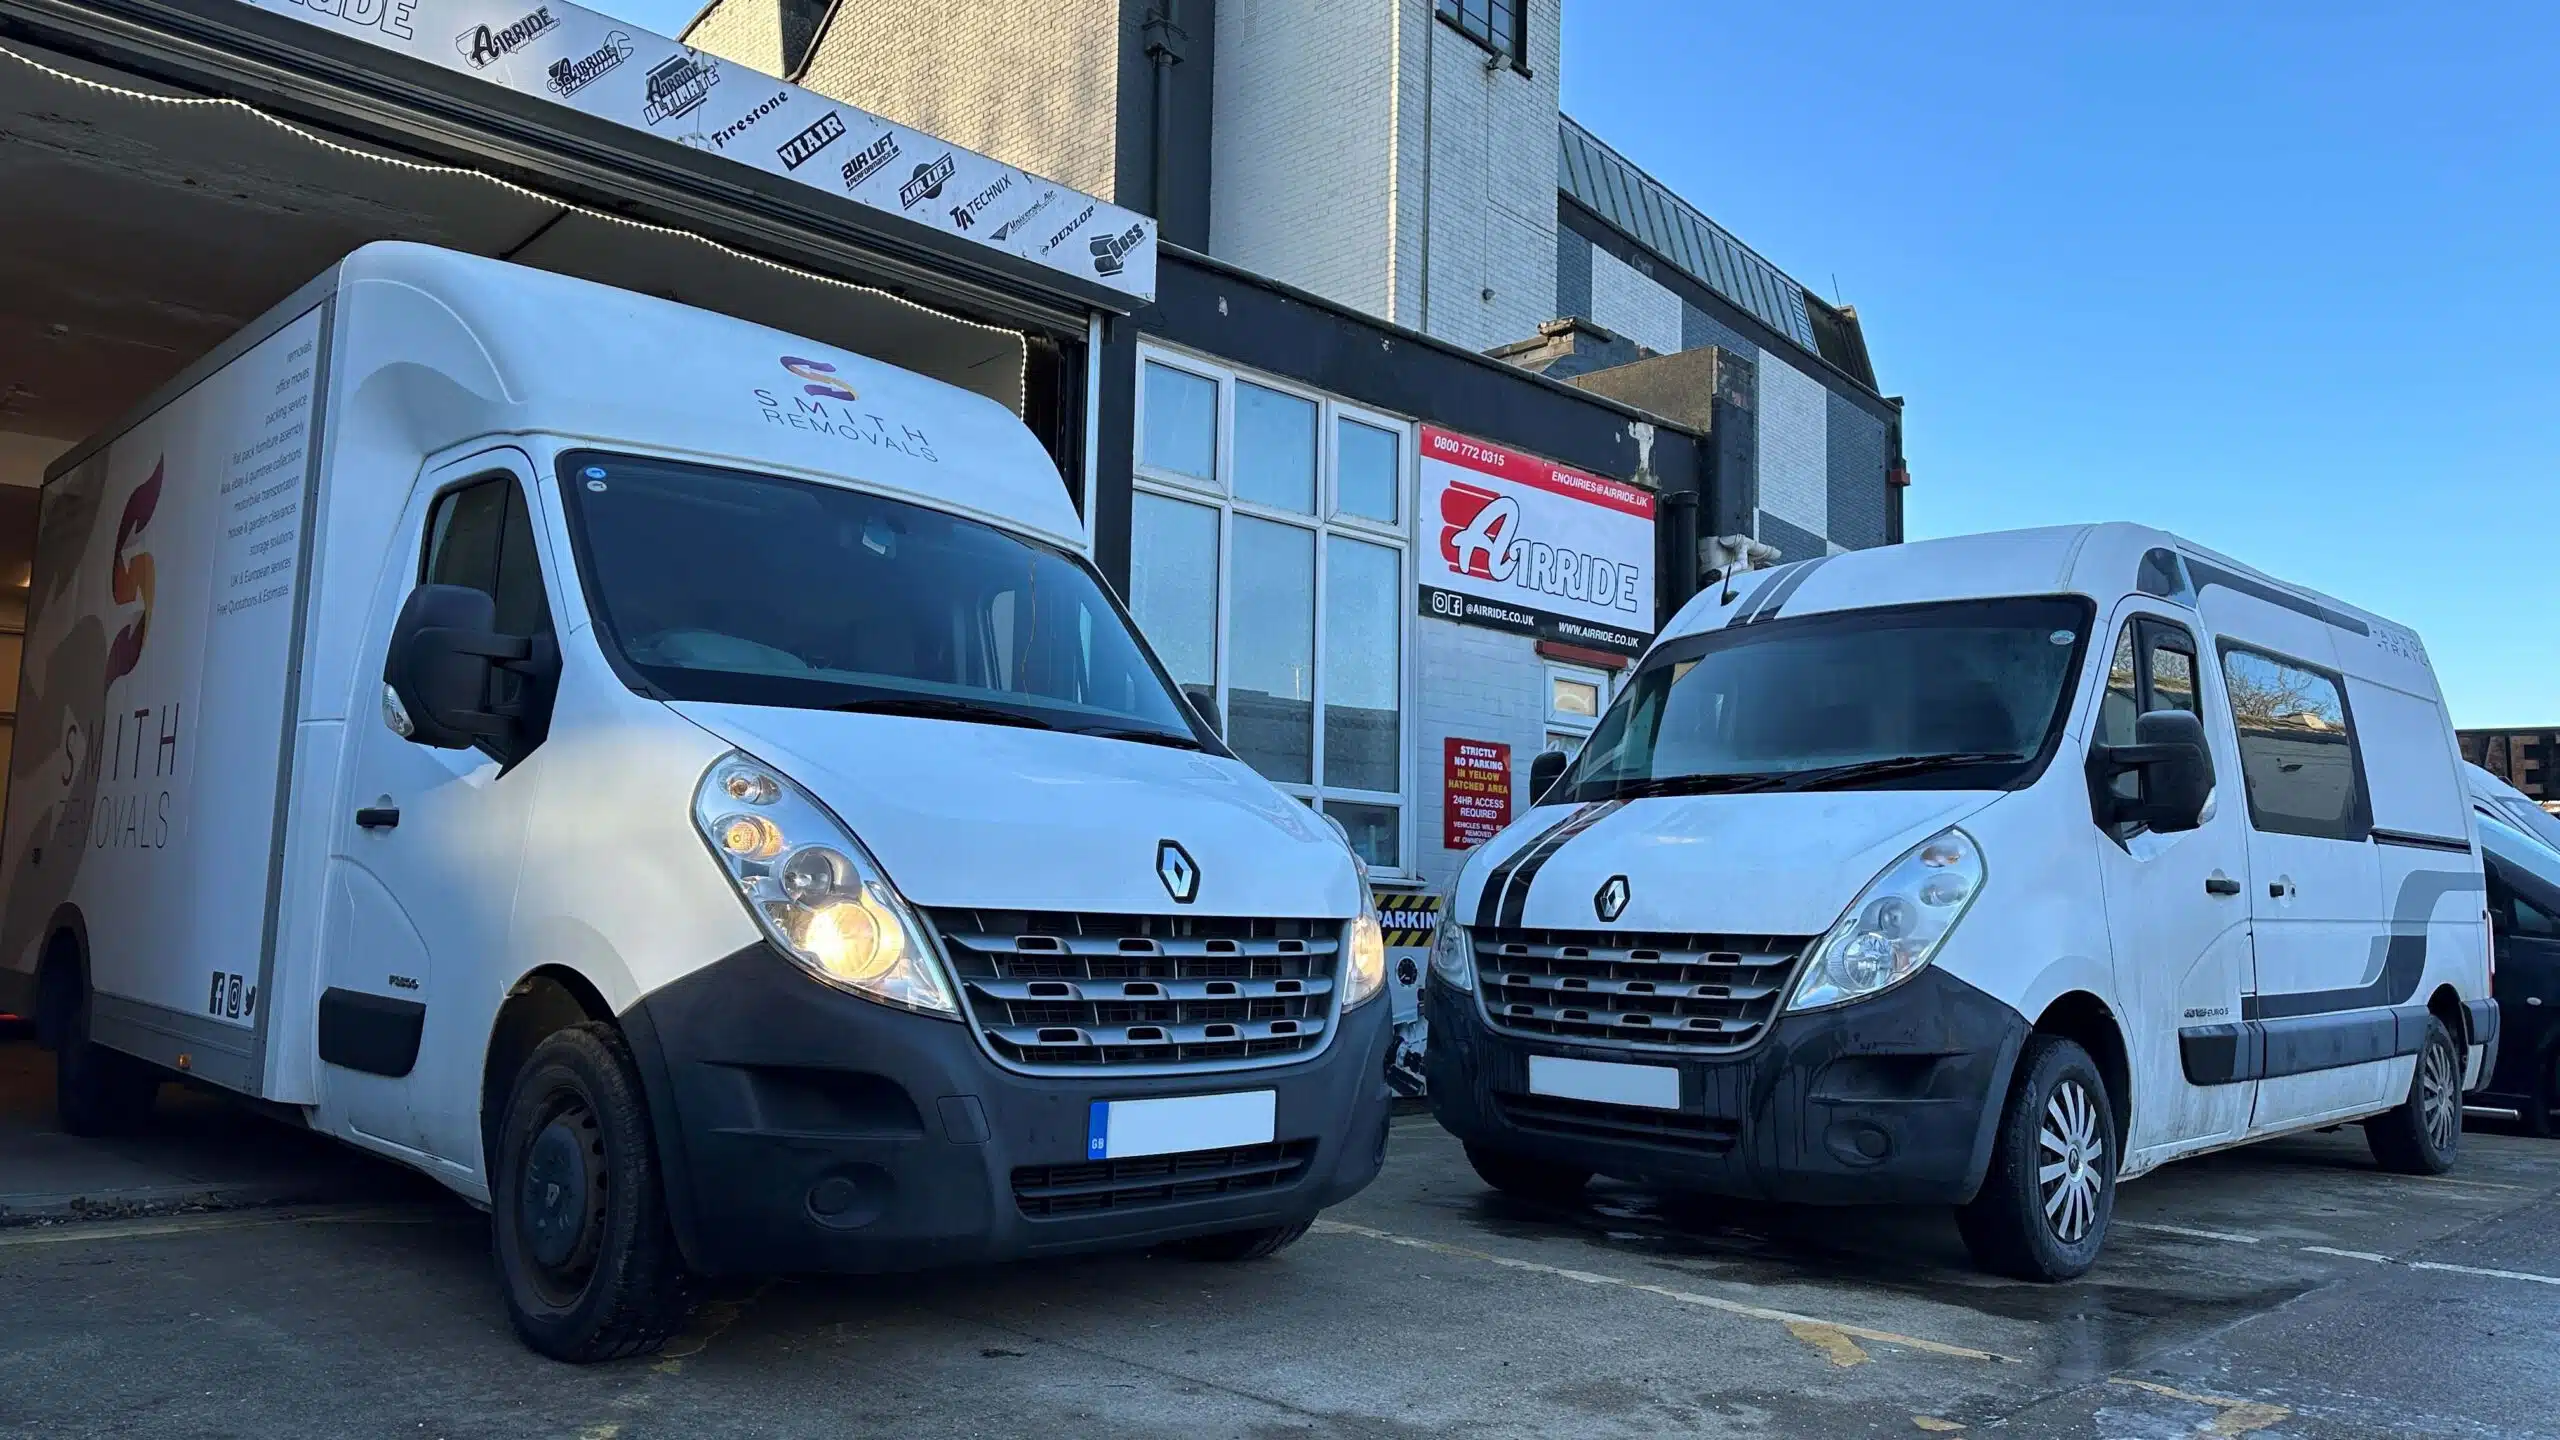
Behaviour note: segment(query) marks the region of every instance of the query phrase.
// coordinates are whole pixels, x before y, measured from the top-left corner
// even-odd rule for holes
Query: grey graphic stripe
[[[1766,603],[1757,605],[1742,623],[1759,623],[1776,617],[1808,578],[1827,563],[1828,557],[1820,557],[1801,562],[1792,568],[1783,580],[1768,589]]]
[[[1513,873],[1502,901],[1499,923],[1507,928],[1521,925],[1530,889],[1538,873],[1549,860],[1568,843],[1624,806],[1626,801],[1613,799],[1590,806],[1572,818],[1567,825],[1552,833]]]

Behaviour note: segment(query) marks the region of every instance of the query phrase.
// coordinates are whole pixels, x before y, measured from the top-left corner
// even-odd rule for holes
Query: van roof
[[[338,266],[337,373],[346,396],[376,382],[407,392],[418,446],[427,453],[490,433],[549,434],[601,447],[631,446],[748,468],[835,477],[981,516],[1082,549],[1083,529],[1056,464],[1021,420],[997,401],[851,351],[687,305],[500,261],[411,243],[379,242],[355,250]]]

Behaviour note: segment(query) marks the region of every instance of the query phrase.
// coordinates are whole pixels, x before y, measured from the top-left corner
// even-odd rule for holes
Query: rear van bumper
[[[1978,1189],[2028,1021],[2012,1008],[1933,967],[1880,996],[1827,1010],[1780,1016],[1764,1039],[1736,1056],[1711,1058],[1523,1038],[1489,1029],[1474,996],[1434,980],[1426,987],[1428,1099],[1441,1125],[1467,1143],[1640,1183],[1770,1200],[1828,1204],[1963,1203]],[[1670,1067],[1678,1072],[1678,1111],[1555,1099],[1530,1093],[1527,1070],[1531,1055]]]
[[[885,1272],[1142,1246],[1190,1236],[1295,1224],[1356,1193],[1374,1179],[1383,1158],[1388,1110],[1385,1064],[1390,1006],[1382,996],[1342,1016],[1337,1031],[1315,1058],[1282,1066],[1149,1077],[1025,1075],[996,1065],[965,1023],[915,1014],[829,988],[761,942],[645,997],[621,1017],[646,1087],[672,1219],[688,1262],[705,1273]],[[1087,1160],[1091,1101],[1273,1090],[1276,1133],[1272,1145],[1136,1160]]]

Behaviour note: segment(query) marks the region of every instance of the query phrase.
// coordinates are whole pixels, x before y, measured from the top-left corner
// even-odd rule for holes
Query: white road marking
[[[2475,1267],[2441,1262],[2411,1261],[2406,1263],[2410,1269],[2434,1271],[2529,1282],[2560,1286],[2560,1277],[2500,1269]]]
[[[2247,1245],[2261,1244],[2261,1237],[2159,1223],[2116,1220],[2114,1225],[2125,1229],[2174,1235],[2195,1239]]]
[[[2304,1252],[2382,1264],[2393,1263],[2389,1256],[2377,1253],[2314,1245],[2300,1247]]]
[[[1580,1284],[1632,1290],[1739,1317],[1778,1323],[1804,1339],[1804,1328],[1947,1357],[2022,1365],[2016,1357],[1849,1324],[1601,1273],[1562,1267],[1404,1235],[1346,1222],[1319,1219],[1313,1226],[1315,1233],[1351,1235],[1418,1250],[1561,1279]]]

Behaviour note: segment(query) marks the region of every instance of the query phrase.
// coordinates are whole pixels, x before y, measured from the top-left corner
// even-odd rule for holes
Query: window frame
[[[2224,711],[2229,721],[2251,830],[2257,833],[2352,844],[2370,844],[2373,826],[2370,790],[2362,755],[2360,736],[2345,678],[2340,671],[2265,646],[2220,636],[2215,645],[2217,681],[2223,691]],[[2346,732],[2353,789],[2346,834],[2304,829],[2300,825],[2270,824],[2262,814],[2249,777],[2243,731],[2231,691],[2228,667],[2229,657],[2236,652],[2315,675],[2330,684],[2337,695],[2342,723]]]
[[[549,692],[557,680],[561,598],[553,592],[553,576],[545,558],[544,519],[538,482],[529,468],[523,472],[502,460],[483,468],[469,469],[455,478],[437,483],[428,496],[418,533],[413,587],[430,585],[438,536],[437,522],[445,507],[466,491],[492,484],[510,486],[510,497],[522,505],[534,572],[535,590],[542,608],[543,627],[524,637],[533,641],[537,661],[548,650],[547,674],[514,674],[514,704],[531,694],[543,718],[527,735],[523,754],[510,754],[491,737],[476,738],[470,747],[510,769],[547,740],[550,707],[557,697]],[[506,556],[506,509],[501,505],[497,566],[502,570]],[[492,680],[509,673],[492,668]],[[500,598],[494,590],[487,591],[494,605]]]
[[[1397,811],[1397,865],[1373,869],[1381,878],[1408,879],[1418,876],[1413,640],[1415,571],[1411,526],[1418,487],[1419,425],[1412,420],[1351,402],[1293,380],[1142,340],[1139,349],[1132,445],[1132,490],[1169,501],[1207,506],[1217,515],[1213,698],[1220,735],[1231,718],[1234,531],[1239,517],[1281,525],[1311,534],[1315,554],[1312,586],[1314,662],[1309,687],[1311,722],[1309,783],[1268,782],[1321,814],[1328,800],[1388,807]],[[1396,790],[1386,791],[1328,784],[1325,777],[1327,607],[1330,540],[1336,537],[1389,549],[1396,556],[1397,578],[1392,606],[1396,619]],[[1313,512],[1286,510],[1238,498],[1233,492],[1235,386],[1249,384],[1311,402],[1317,412],[1316,479]],[[1213,382],[1216,387],[1211,482],[1144,463],[1147,366],[1151,363]],[[1397,437],[1395,489],[1399,519],[1394,525],[1341,511],[1339,492],[1339,423],[1344,420],[1370,425]]]
[[[2112,691],[2113,660],[2119,647],[2130,639],[2134,666],[2134,719],[2161,707],[2153,703],[2158,698],[2152,659],[2159,648],[2185,654],[2190,662],[2196,708],[2192,713],[2210,730],[2210,702],[2206,695],[2200,626],[2189,619],[2146,609],[2130,609],[2119,613],[2118,644],[2092,650],[2097,682],[2089,734],[2092,766],[2099,746],[2135,743],[2132,734],[2113,741],[2105,736],[2105,706]],[[2134,771],[2119,772],[2102,785],[2093,769],[2091,781],[2093,805],[2102,799],[2129,800],[2140,794],[2128,795],[2115,784],[2136,776]],[[2121,846],[2151,831],[2148,823],[2129,817],[2101,827]],[[2215,769],[2214,784],[2219,788],[2221,760],[2212,755],[2208,739],[2208,757]],[[2165,638],[2185,641],[2184,646],[2158,643]]]
[[[1481,35],[1469,26],[1465,17],[1465,0],[1433,0],[1434,20],[1452,29],[1499,61],[1508,63],[1515,72],[1525,77],[1533,75],[1527,55],[1531,0],[1508,0],[1512,7],[1511,33],[1498,44],[1492,35],[1491,4],[1487,3],[1486,33]]]

